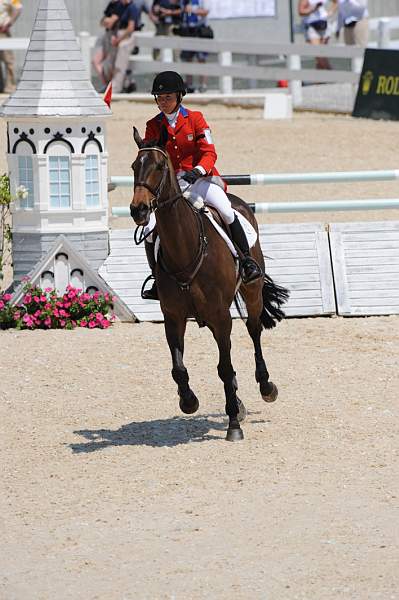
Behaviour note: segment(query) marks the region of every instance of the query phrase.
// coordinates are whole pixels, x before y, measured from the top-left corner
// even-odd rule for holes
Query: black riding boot
[[[155,243],[150,243],[145,241],[144,243],[147,260],[153,276],[154,276],[155,272],[156,263],[155,256]],[[142,291],[142,298],[148,300],[159,300],[158,295],[156,282],[155,278],[153,284],[150,289]]]
[[[239,258],[240,264],[240,273],[243,283],[246,284],[250,283],[264,276],[263,273],[257,262],[250,256],[250,252],[246,235],[237,216],[236,215],[234,221],[229,226],[231,231],[232,239],[234,243],[242,254]]]

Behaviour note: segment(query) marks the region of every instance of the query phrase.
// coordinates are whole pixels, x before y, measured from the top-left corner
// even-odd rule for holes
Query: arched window
[[[20,142],[18,146],[18,187],[24,187],[28,193],[26,198],[21,197],[20,202],[20,208],[33,208],[34,204],[34,188],[33,171],[32,148],[25,142]]]
[[[86,155],[85,164],[86,190],[86,206],[91,207],[100,206],[100,190],[98,154],[90,154]]]
[[[100,204],[100,180],[99,157],[99,149],[97,144],[90,141],[85,147],[85,185],[86,207],[98,207]]]
[[[60,141],[49,144],[48,152],[48,165],[49,169],[50,199],[49,205],[51,209],[63,209],[71,207],[71,175],[70,154],[69,147],[64,143]]]

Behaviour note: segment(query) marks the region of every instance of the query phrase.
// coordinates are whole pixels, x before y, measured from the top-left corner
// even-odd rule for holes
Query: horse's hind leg
[[[261,342],[261,335],[263,327],[260,317],[262,305],[259,301],[253,304],[252,305],[249,299],[247,301],[248,318],[246,322],[247,329],[252,339],[254,346],[256,371],[255,372],[255,376],[256,380],[259,384],[261,396],[265,402],[273,402],[277,399],[278,393],[277,386],[269,380],[269,375],[262,351]]]
[[[179,405],[182,411],[187,414],[193,414],[198,410],[199,402],[196,396],[189,386],[189,378],[187,370],[183,362],[184,346],[184,337],[186,326],[186,319],[175,320],[165,316],[165,323],[164,321],[166,335],[172,358],[173,367],[172,370],[172,376],[174,380],[178,385]]]
[[[227,317],[220,319],[215,327],[211,327],[214,337],[218,345],[219,353],[218,373],[220,378],[224,383],[224,387],[226,402],[225,410],[229,418],[229,424],[226,436],[226,440],[231,441],[238,441],[243,439],[243,433],[239,423],[245,418],[245,407],[239,399],[236,392],[238,388],[235,373],[231,361],[231,337],[232,321],[229,312],[227,312]]]

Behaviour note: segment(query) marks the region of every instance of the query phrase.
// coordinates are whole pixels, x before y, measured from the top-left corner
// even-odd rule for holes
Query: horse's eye
[[[163,168],[163,164],[161,163],[157,163],[156,165],[156,169],[157,171],[161,171]]]

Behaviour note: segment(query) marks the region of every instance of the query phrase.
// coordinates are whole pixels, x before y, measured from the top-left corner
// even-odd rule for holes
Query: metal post
[[[169,63],[173,62],[173,50],[170,48],[162,48],[160,51],[161,62]]]
[[[220,90],[222,94],[231,94],[233,90],[233,81],[231,76],[225,76],[219,77],[219,82]],[[223,51],[218,53],[218,61],[220,66],[224,67],[232,65],[232,52],[228,51]]]
[[[291,43],[294,43],[294,24],[293,9],[292,0],[288,0],[289,2],[289,9],[290,29],[290,39]]]
[[[90,33],[85,31],[81,31],[79,35],[79,40],[82,57],[83,63],[87,71],[89,78],[91,78],[91,60],[90,37]]]
[[[302,80],[291,80],[289,84],[289,88],[292,96],[293,107],[300,106],[302,103]],[[288,69],[293,70],[301,70],[301,57],[298,55],[289,55],[287,58],[287,65]]]
[[[381,49],[385,49],[390,47],[390,19],[385,17],[378,20],[378,34],[377,47]]]
[[[360,57],[355,57],[351,59],[351,64],[352,72],[358,74],[360,74],[362,70],[364,58],[364,56]]]

